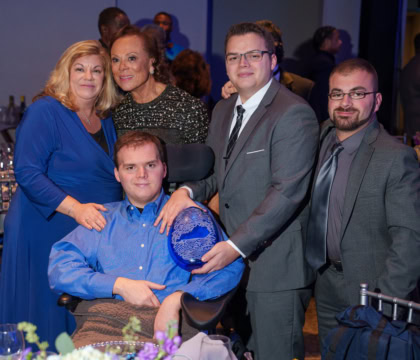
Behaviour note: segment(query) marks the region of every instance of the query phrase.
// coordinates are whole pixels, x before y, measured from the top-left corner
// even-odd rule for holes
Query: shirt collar
[[[238,94],[237,100],[235,106],[235,112],[236,110],[236,106],[238,105],[242,105],[245,110],[248,111],[254,107],[257,107],[260,103],[265,95],[273,80],[270,78],[269,82],[265,85],[247,100],[245,104],[242,104],[241,98]]]
[[[130,220],[133,220],[133,218],[138,218],[144,214],[150,214],[154,216],[155,218],[160,212],[160,211],[164,204],[163,203],[164,197],[165,199],[165,194],[162,187],[159,196],[155,201],[149,203],[145,206],[142,214],[140,214],[140,213],[136,206],[135,206],[129,201],[127,197],[123,200],[124,203],[123,208],[126,209],[127,215]]]
[[[350,155],[356,151],[359,148],[368,128],[372,126],[372,123],[368,125],[368,126],[361,130],[357,132],[348,138],[341,142],[342,147],[343,145],[344,151],[345,151]],[[340,142],[337,137],[335,138],[336,142],[336,143],[340,143]]]

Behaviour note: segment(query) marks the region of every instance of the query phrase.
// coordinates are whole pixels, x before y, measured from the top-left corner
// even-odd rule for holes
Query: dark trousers
[[[251,337],[248,343],[248,348],[254,352],[254,358],[257,360],[277,360],[304,359],[304,350],[303,327],[305,319],[305,312],[309,304],[312,290],[309,288],[285,291],[264,293],[246,291],[247,308],[250,318],[252,332]]]
[[[326,336],[330,330],[338,326],[338,322],[335,317],[335,315],[344,310],[351,305],[346,295],[344,290],[346,287],[344,280],[344,276],[343,272],[338,271],[332,266],[325,266],[318,271],[315,286],[315,299],[317,312],[319,336],[321,349]]]

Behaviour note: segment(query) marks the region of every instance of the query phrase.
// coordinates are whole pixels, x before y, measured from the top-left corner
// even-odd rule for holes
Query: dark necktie
[[[227,165],[229,159],[235,145],[240,130],[242,125],[243,115],[245,111],[245,109],[240,105],[239,104],[236,108],[237,112],[237,116],[235,125],[230,135],[225,158],[226,160],[226,164],[224,165]]]
[[[326,263],[326,240],[328,225],[328,213],[330,193],[337,167],[337,156],[343,149],[342,145],[338,144],[332,152],[331,156],[328,158],[322,166],[317,177],[312,195],[307,235],[306,254],[307,261],[314,270],[318,270],[322,265]]]

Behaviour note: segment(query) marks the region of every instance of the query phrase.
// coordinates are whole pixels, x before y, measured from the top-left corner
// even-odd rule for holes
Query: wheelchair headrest
[[[165,147],[168,171],[167,181],[170,183],[178,183],[190,181],[195,181],[203,179],[209,175],[214,163],[214,154],[212,150],[209,146],[202,144],[172,145],[168,144],[163,147]]]

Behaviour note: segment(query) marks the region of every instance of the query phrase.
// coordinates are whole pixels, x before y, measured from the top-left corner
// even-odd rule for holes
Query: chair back
[[[413,323],[413,311],[420,311],[420,304],[412,301],[409,301],[395,297],[388,296],[381,293],[374,292],[368,291],[368,284],[362,283],[360,286],[360,305],[367,306],[369,305],[369,297],[374,298],[378,300],[378,311],[381,312],[383,311],[383,302],[387,303],[392,304],[392,319],[397,321],[398,311],[398,306],[400,306],[408,309],[407,320],[405,320],[409,323]]]
[[[177,183],[201,180],[208,176],[214,164],[214,154],[212,150],[209,146],[202,144],[173,145],[167,144],[165,147],[168,171],[167,181],[170,183]]]

